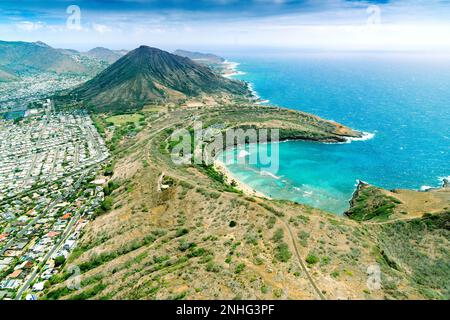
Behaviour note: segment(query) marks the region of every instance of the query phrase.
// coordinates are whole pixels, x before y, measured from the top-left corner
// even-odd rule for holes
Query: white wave
[[[246,73],[242,71],[232,71],[232,73],[224,75],[222,75],[226,78],[231,78],[237,76],[245,75]]]
[[[253,98],[256,100],[260,99],[260,97],[256,91],[253,86],[253,84],[249,83],[247,83],[249,91],[251,92]]]
[[[375,133],[363,132],[362,133],[362,137],[355,138],[351,137],[345,139],[348,141],[345,143],[350,143],[356,141],[367,141],[373,139],[375,137]]]
[[[238,155],[238,158],[245,158],[245,157],[250,155],[250,154],[249,152],[245,150],[241,150]]]
[[[275,179],[279,180],[281,178],[272,173],[267,171],[262,171],[259,173],[263,176],[269,176]]]
[[[446,176],[442,177],[438,177],[439,183],[439,185],[432,187],[434,186],[430,186],[426,185],[420,187],[420,191],[427,191],[435,189],[439,189],[442,188],[444,181],[445,180],[450,181],[450,176]]]
[[[227,65],[231,68],[237,68],[240,64],[240,63],[227,60],[226,60],[222,63]]]
[[[358,179],[355,181],[354,187],[358,187],[360,184],[369,185],[369,183],[365,181]]]
[[[223,76],[227,78],[228,78],[236,76],[245,75],[246,75],[246,73],[237,69],[240,64],[236,62],[226,61],[224,62],[232,72],[229,74]],[[266,100],[262,100],[261,96],[258,93],[254,88],[252,83],[247,82],[247,85],[250,92],[253,100],[255,100],[255,103],[259,105],[262,104],[266,104],[270,102],[270,100],[264,99]]]
[[[268,99],[264,100],[263,100],[256,102],[256,104],[261,105],[262,104],[266,104],[270,102],[270,100],[266,100]]]
[[[223,63],[229,71],[231,71],[230,73],[223,75],[226,78],[230,78],[236,76],[243,75],[247,74],[246,73],[237,69],[240,64],[240,63],[226,60]]]

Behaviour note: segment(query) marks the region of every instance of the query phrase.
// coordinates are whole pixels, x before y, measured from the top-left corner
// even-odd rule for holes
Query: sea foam
[[[345,140],[347,140],[346,143],[350,143],[356,141],[367,141],[373,139],[375,137],[375,133],[363,132],[361,133],[363,133],[362,137],[361,137],[356,138],[350,137]]]
[[[273,178],[277,180],[278,180],[281,178],[272,173],[267,171],[262,171],[259,173],[263,176],[268,176]]]
[[[238,155],[238,158],[245,158],[245,157],[250,155],[250,154],[249,152],[245,150],[241,150]]]

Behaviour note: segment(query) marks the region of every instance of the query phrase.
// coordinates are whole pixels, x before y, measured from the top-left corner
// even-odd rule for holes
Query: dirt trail
[[[298,260],[310,283],[314,289],[321,300],[326,300],[326,298],[316,284],[311,276],[304,263],[299,253],[298,247],[294,237],[292,231],[289,226],[284,220],[280,219],[278,220],[281,220],[286,227],[289,233],[290,238],[295,250],[295,253]]]
[[[326,300],[326,298],[316,284],[309,272],[299,252],[297,244],[294,235],[287,222],[280,218],[276,217],[285,227],[288,231],[288,235],[293,246],[294,247],[295,255],[302,269],[305,273],[310,284],[316,293],[318,297],[322,300]],[[147,158],[150,158],[150,149],[151,143],[158,133],[159,133],[166,129],[166,128],[173,127],[175,123],[172,124],[159,129],[154,132],[148,137],[147,150]],[[163,178],[165,174],[164,172],[159,176],[158,183],[158,189],[160,190]],[[179,174],[175,174],[172,172],[178,179],[186,178]],[[189,124],[183,122],[183,126],[187,127]],[[267,209],[262,206],[260,207],[267,211]]]

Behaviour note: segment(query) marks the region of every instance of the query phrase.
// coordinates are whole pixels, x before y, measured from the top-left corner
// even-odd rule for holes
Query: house
[[[0,288],[6,289],[10,289],[14,290],[18,288],[20,285],[20,281],[16,280],[15,280],[7,279],[9,280],[4,280],[0,282]]]
[[[19,250],[23,250],[26,245],[27,245],[28,241],[20,241],[22,242],[17,242],[14,246],[15,249]]]
[[[37,214],[35,210],[33,209],[32,209],[26,213],[26,215],[31,216],[36,216]]]
[[[33,262],[29,260],[25,261],[18,266],[17,269],[31,269],[33,266]]]
[[[67,214],[63,215],[62,219],[65,220],[66,220],[70,219],[71,215],[71,213],[65,213]]]
[[[16,270],[9,275],[10,280],[11,279],[15,279],[17,278],[22,274],[23,270],[22,269],[18,269]]]
[[[43,281],[41,282],[35,283],[32,288],[32,290],[38,292],[43,290],[44,288],[44,286],[45,282]]]
[[[27,294],[25,300],[29,301],[36,300],[37,300],[37,299],[36,295],[31,294]]]
[[[53,238],[59,235],[61,233],[54,231],[50,231],[47,235],[49,236],[47,237]]]
[[[97,185],[102,185],[106,183],[106,179],[98,179],[94,181],[92,181],[92,184]]]
[[[9,265],[13,260],[13,258],[11,257],[5,257],[1,259],[0,260],[0,265]]]
[[[22,255],[22,251],[18,250],[9,250],[5,251],[4,255],[10,257],[18,257]]]

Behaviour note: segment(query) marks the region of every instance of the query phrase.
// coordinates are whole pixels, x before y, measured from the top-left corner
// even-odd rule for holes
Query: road
[[[72,172],[71,173],[56,180],[54,182],[62,181],[68,179],[66,178],[71,177],[80,173],[80,172],[87,171],[95,167],[105,163],[109,161],[109,158],[105,158],[107,159],[101,160],[86,167]],[[32,192],[40,189],[46,186],[37,186],[39,187],[32,188],[25,191],[21,193],[16,194],[13,196],[6,198],[5,198],[0,202],[0,206],[6,202],[14,199],[28,194]]]
[[[40,269],[44,266],[49,258],[56,252],[72,233],[74,225],[84,213],[87,205],[86,203],[82,208],[80,208],[75,216],[73,216],[71,220],[67,226],[61,238],[44,257],[44,258],[39,264],[33,271],[27,280],[17,292],[15,300],[21,300],[23,294],[29,287],[34,281],[39,273]]]
[[[55,182],[64,180],[85,170],[88,170],[97,165],[102,164],[107,162],[109,157],[103,154],[100,147],[97,143],[92,132],[92,128],[84,126],[87,133],[88,138],[92,141],[96,150],[96,156],[91,158],[96,162],[84,168],[74,171],[68,175],[58,179]],[[5,198],[0,201],[0,205],[5,203],[16,198],[21,197],[32,192],[40,189],[45,186],[41,185],[26,190],[26,191],[21,192],[10,197]],[[25,183],[28,179],[35,165],[37,154],[33,159],[31,167],[23,181],[25,185]],[[76,162],[79,162],[79,155],[77,151],[74,155]],[[63,142],[59,148],[61,151],[61,146],[65,146]],[[52,168],[54,173],[55,167]],[[77,143],[77,150],[79,147]]]
[[[45,118],[45,122],[44,122],[39,134],[38,140],[35,145],[37,149],[38,148],[42,139],[42,136],[46,129],[46,127],[49,121],[51,112],[51,105],[46,111]],[[22,187],[24,187],[30,177],[31,174],[35,166],[39,153],[37,152],[36,152],[33,157],[31,166],[30,167],[26,175],[23,179]]]
[[[9,249],[9,248],[17,239],[21,237],[25,234],[33,227],[35,223],[51,210],[60,202],[70,195],[72,191],[65,194],[63,194],[49,204],[46,208],[42,210],[40,214],[37,216],[28,224],[21,230],[0,249],[0,257],[4,252]],[[86,175],[88,171],[87,171],[83,174],[82,174],[75,184],[73,188],[73,190],[77,190],[79,186]]]

